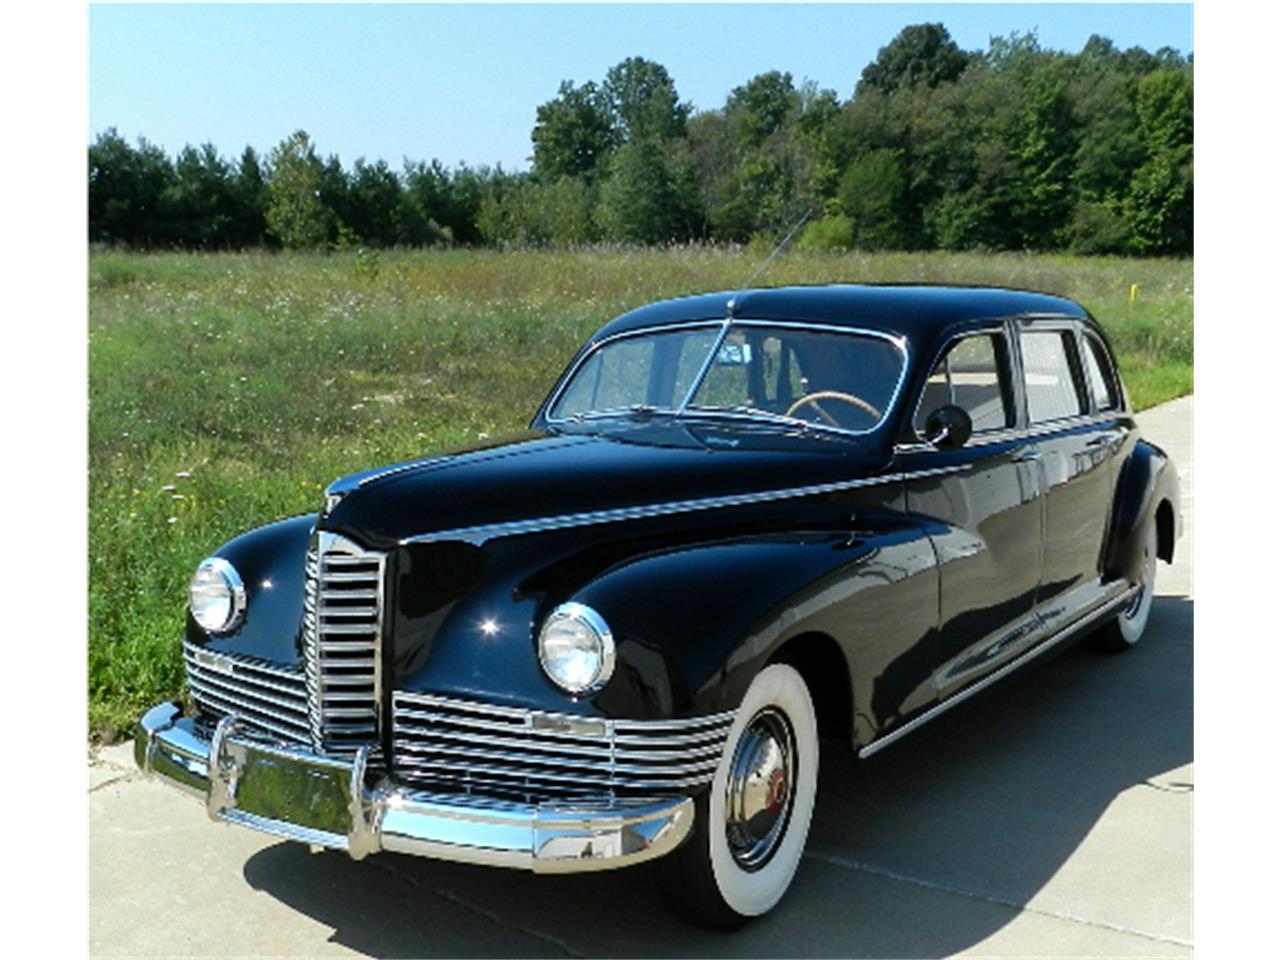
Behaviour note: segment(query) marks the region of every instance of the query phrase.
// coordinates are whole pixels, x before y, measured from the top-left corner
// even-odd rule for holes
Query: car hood
[[[446,540],[471,528],[700,499],[815,487],[871,477],[887,470],[892,459],[851,438],[774,427],[682,423],[669,420],[575,428],[565,432],[531,431],[414,461],[346,476],[329,487],[329,507],[320,524],[373,547],[386,548],[409,539],[439,534]]]

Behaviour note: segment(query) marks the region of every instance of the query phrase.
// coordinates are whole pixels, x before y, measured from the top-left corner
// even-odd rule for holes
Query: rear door
[[[1044,495],[1043,553],[1036,605],[1043,626],[1048,633],[1082,613],[1102,599],[1101,564],[1114,486],[1114,455],[1126,437],[1113,416],[1099,415],[1090,388],[1089,358],[1076,321],[1036,319],[1018,323],[1019,358],[1029,435],[1037,453]]]

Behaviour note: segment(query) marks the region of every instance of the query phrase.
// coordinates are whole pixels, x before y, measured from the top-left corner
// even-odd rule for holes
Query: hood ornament
[[[324,505],[322,517],[327,518],[350,491],[346,488],[340,485],[340,481],[336,481],[328,486],[324,492]]]

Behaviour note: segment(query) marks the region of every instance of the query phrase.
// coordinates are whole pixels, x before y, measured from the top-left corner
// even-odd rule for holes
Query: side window
[[[732,330],[724,340],[698,391],[699,402],[704,405],[729,407],[752,403],[750,376],[753,354],[752,346],[743,330]]]
[[[1094,336],[1086,334],[1084,339],[1087,346],[1084,352],[1084,367],[1098,410],[1105,411],[1119,409],[1120,401],[1115,376],[1105,348]]]
[[[974,433],[1001,429],[1011,426],[1013,422],[1003,338],[992,335],[969,336],[953,345],[938,363],[926,384],[916,414],[914,426],[918,434],[923,434],[926,419],[935,409],[948,404],[959,406],[972,418]]]
[[[1025,331],[1020,335],[1029,419],[1034,424],[1079,415],[1085,411],[1082,386],[1076,375],[1072,358],[1073,338],[1069,332],[1056,330],[1052,331]]]
[[[807,392],[797,361],[790,346],[777,336],[770,334],[762,339],[760,353],[761,396],[768,408],[783,413],[793,401]]]

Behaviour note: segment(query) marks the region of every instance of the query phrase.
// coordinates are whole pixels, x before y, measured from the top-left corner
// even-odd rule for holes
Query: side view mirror
[[[956,405],[945,405],[933,411],[928,417],[925,423],[925,439],[939,449],[959,449],[971,438],[973,428],[972,420],[966,411]]]

